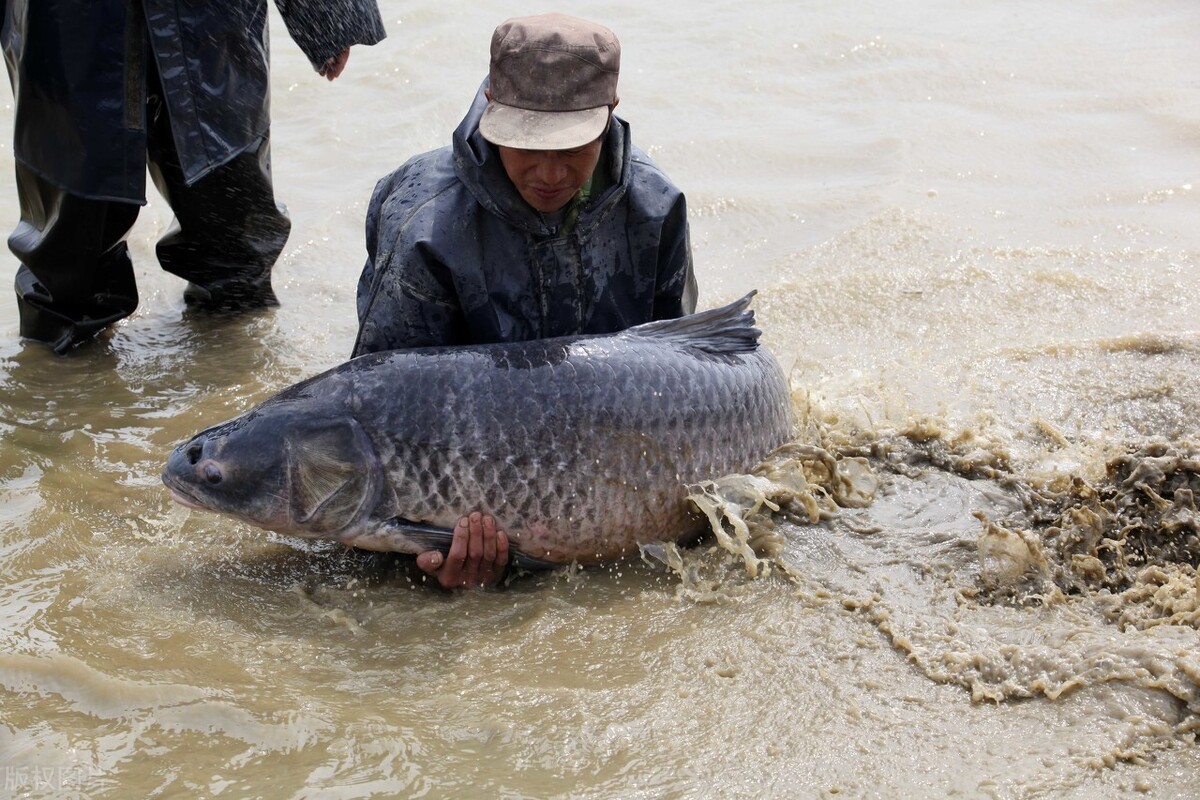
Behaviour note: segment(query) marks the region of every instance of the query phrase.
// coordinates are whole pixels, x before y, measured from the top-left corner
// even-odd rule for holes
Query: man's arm
[[[376,0],[276,0],[276,5],[291,37],[305,54],[315,70],[330,80],[335,79],[344,67],[351,47],[355,45],[373,45],[383,40],[386,35]]]
[[[694,313],[697,305],[698,288],[694,272],[685,197],[681,193],[665,220],[660,241],[660,258],[654,308],[654,319],[670,319]]]
[[[428,218],[416,218],[423,213],[437,216],[437,209],[425,208],[420,191],[427,177],[419,156],[378,182],[368,207],[365,230],[367,257],[357,288],[357,307],[359,329],[351,356],[386,350],[460,343],[463,320],[449,268],[439,260],[430,239]]]
[[[351,356],[388,350],[454,344],[459,343],[456,331],[460,328],[461,314],[456,308],[428,296],[419,295],[410,280],[429,276],[421,276],[429,267],[418,258],[409,257],[401,260],[400,264],[389,264],[383,269],[375,269],[372,284],[366,288],[362,280],[358,291],[367,293],[360,303],[359,329]],[[370,267],[364,268],[364,278]]]

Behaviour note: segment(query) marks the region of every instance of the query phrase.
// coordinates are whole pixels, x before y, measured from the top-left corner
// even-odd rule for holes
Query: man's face
[[[525,150],[502,146],[498,147],[500,158],[507,174],[524,200],[537,211],[545,213],[555,212],[565,207],[592,174],[598,162],[602,147],[602,136],[584,146],[568,150]]]

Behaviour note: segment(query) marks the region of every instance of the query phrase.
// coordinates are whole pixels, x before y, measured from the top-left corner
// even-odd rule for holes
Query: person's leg
[[[149,110],[149,161],[151,178],[176,215],[174,222],[156,246],[157,255],[164,270],[190,281],[184,299],[191,305],[217,310],[238,310],[279,304],[271,287],[271,271],[288,238],[291,223],[284,206],[275,201],[271,174],[269,136],[264,136],[257,147],[244,152],[191,185],[186,185],[173,143],[165,108],[152,100]]]
[[[138,302],[134,273],[125,240],[140,210],[137,204],[89,200],[69,193],[16,164],[16,174],[21,220],[7,241],[10,249],[21,262],[15,280],[20,336],[49,344],[57,353],[64,353],[117,321],[132,314]]]

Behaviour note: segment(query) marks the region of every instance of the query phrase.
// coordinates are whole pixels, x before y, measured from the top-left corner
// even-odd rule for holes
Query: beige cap
[[[611,107],[616,103],[620,58],[620,44],[611,30],[589,21],[557,13],[509,19],[496,28],[492,38],[489,83],[491,100],[480,121],[480,133],[493,144],[522,149],[547,150],[569,149],[591,143],[605,130]]]

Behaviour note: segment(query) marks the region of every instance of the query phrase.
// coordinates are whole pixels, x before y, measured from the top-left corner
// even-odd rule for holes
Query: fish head
[[[264,411],[260,409],[203,431],[173,450],[161,475],[174,500],[188,507],[225,514],[265,529],[308,538],[343,539],[359,534],[380,499],[384,482],[383,469],[370,438],[356,420],[346,415],[333,418],[291,413],[286,406]]]

